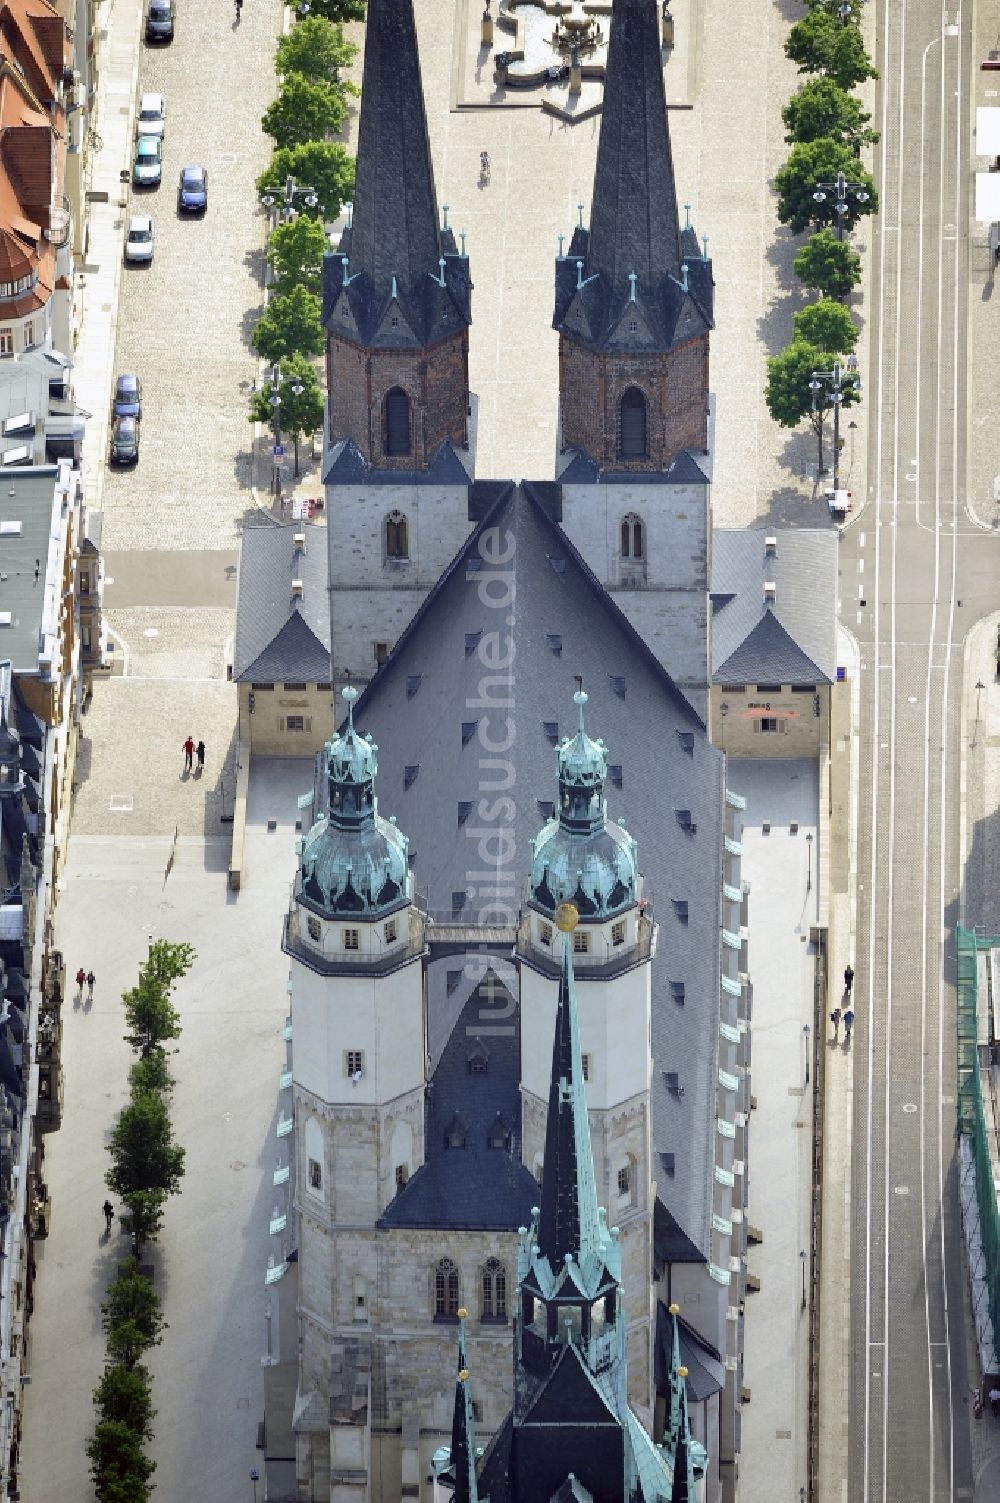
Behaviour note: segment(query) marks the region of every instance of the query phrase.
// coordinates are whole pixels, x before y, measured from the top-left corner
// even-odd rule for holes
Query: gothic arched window
[[[489,1258],[481,1269],[481,1320],[486,1321],[506,1321],[508,1317],[507,1294],[507,1275],[505,1267],[498,1258]]]
[[[411,451],[411,431],[410,400],[407,394],[402,388],[392,388],[385,396],[384,405],[384,434],[385,454],[390,455],[408,455]]]
[[[436,1318],[456,1318],[459,1307],[459,1275],[457,1267],[451,1259],[443,1258],[437,1263],[434,1272],[434,1313]]]
[[[620,531],[620,546],[622,559],[641,561],[645,558],[644,529],[642,519],[634,514],[628,514],[622,519]]]
[[[406,515],[398,511],[393,511],[387,518],[385,524],[385,555],[388,560],[405,560],[409,558],[408,541],[408,523]]]
[[[622,457],[644,457],[647,452],[647,408],[645,395],[635,386],[626,389],[621,401],[620,418],[619,450]]]

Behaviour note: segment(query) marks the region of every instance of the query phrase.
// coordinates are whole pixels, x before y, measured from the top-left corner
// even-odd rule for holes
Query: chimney
[[[777,553],[777,539],[776,535],[766,535],[764,540],[765,544],[765,557],[776,557]]]
[[[765,604],[770,607],[775,603],[776,597],[776,583],[772,581],[766,581],[764,584],[764,594]]]
[[[293,578],[291,585],[292,599],[302,599],[304,595],[304,584],[302,579],[298,578]]]
[[[293,534],[293,544],[296,552],[304,552],[306,545],[306,534],[303,532],[297,532]]]

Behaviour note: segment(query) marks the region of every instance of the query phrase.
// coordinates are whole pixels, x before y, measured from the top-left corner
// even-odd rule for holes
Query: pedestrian
[[[841,1018],[841,1010],[838,1006],[830,1013],[830,1019],[834,1028],[834,1037],[836,1042],[839,1036],[839,1029]]]
[[[83,988],[86,978],[86,974],[82,966],[78,970],[75,977],[77,989],[77,999],[82,1001]]]
[[[189,733],[183,744],[184,758],[185,758],[184,767],[185,771],[191,771],[195,745],[193,739]]]
[[[989,1398],[991,1405],[991,1409],[994,1417],[1000,1416],[1000,1389],[995,1383],[989,1392]]]
[[[855,1016],[852,1010],[848,1008],[843,1015],[843,1020],[845,1028],[845,1042],[850,1042]]]
[[[102,1208],[105,1219],[106,1227],[106,1233],[110,1235],[113,1218],[115,1213],[112,1203],[106,1199]]]
[[[853,968],[849,962],[844,971],[844,987],[846,995],[850,997],[852,990],[854,977],[855,973]]]
[[[86,979],[88,991],[87,992],[87,1000],[92,1002],[96,977],[91,969],[87,974]]]
[[[198,771],[202,772],[204,768],[206,749],[205,744],[203,740],[199,740],[196,747],[196,751],[198,766]]]

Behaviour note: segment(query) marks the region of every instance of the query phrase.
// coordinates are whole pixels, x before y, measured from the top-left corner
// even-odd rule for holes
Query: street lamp
[[[250,1473],[250,1479],[253,1485],[254,1503],[257,1503],[257,1483],[259,1479],[259,1473],[257,1469],[253,1468]]]
[[[813,836],[811,832],[806,834],[807,850],[807,894],[811,889],[811,857]]]
[[[810,1080],[810,1026],[807,1022],[803,1027],[803,1032],[805,1048],[805,1086],[808,1087]]]
[[[818,394],[826,384],[830,389],[830,399],[834,407],[833,468],[833,489],[835,502],[839,493],[839,415],[845,392],[844,373],[838,359],[830,371],[813,371],[809,386],[812,396],[812,410],[816,414]],[[820,413],[818,426],[819,454],[818,474],[823,475],[826,471],[823,462],[822,437],[822,413]],[[846,392],[861,392],[861,379],[852,377],[846,388]]]
[[[292,176],[287,176],[283,190],[275,189],[266,190],[261,196],[261,202],[269,211],[279,205],[279,211],[287,223],[295,217],[295,202],[300,196],[307,208],[315,208],[319,201],[316,191],[309,186],[297,184]]]
[[[280,495],[281,487],[280,479],[281,439],[280,414],[281,406],[281,386],[287,386],[295,396],[301,395],[304,390],[302,382],[296,377],[282,377],[279,364],[275,364],[272,368],[269,379],[270,391],[269,401],[273,412],[274,442],[273,449],[273,484],[276,495]]]
[[[807,1306],[806,1285],[806,1266],[807,1254],[805,1250],[800,1250],[801,1270],[801,1308],[804,1312]]]
[[[848,194],[859,204],[867,202],[870,196],[864,185],[849,182],[843,172],[839,172],[834,181],[817,183],[812,196],[815,202],[823,203],[832,192],[835,196],[834,211],[837,217],[837,241],[843,241],[845,221],[850,209]]]

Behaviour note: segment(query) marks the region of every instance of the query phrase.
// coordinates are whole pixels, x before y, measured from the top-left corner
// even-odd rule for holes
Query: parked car
[[[112,418],[127,417],[141,419],[142,389],[140,380],[137,375],[124,373],[117,377],[112,402]]]
[[[140,426],[136,417],[125,416],[115,418],[112,428],[110,446],[110,464],[133,465],[137,463],[139,455],[139,442]]]
[[[178,210],[182,212],[203,212],[207,209],[208,189],[208,177],[206,167],[195,165],[190,165],[183,168],[180,175],[178,191]]]
[[[152,136],[162,138],[165,133],[165,103],[162,95],[157,93],[146,93],[141,96],[137,124],[137,136]]]
[[[124,252],[126,262],[142,264],[151,262],[154,250],[154,226],[152,218],[147,215],[135,215],[130,218]]]
[[[150,136],[140,136],[137,141],[133,166],[133,185],[137,187],[159,186],[162,178],[162,143],[160,137]]]
[[[145,36],[147,43],[172,41],[174,33],[175,11],[173,0],[149,0],[145,17]]]

